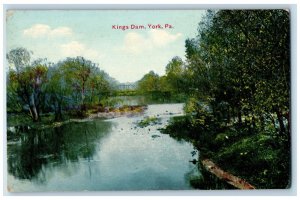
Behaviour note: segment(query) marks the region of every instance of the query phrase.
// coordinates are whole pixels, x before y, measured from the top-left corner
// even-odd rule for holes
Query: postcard
[[[7,192],[145,191],[162,190],[223,190],[287,189],[291,187],[291,130],[290,110],[291,82],[290,15],[289,10],[279,9],[245,10],[193,10],[6,10],[6,101],[7,129],[6,133],[7,163]]]

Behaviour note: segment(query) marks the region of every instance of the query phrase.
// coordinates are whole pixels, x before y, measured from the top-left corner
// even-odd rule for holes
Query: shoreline
[[[126,116],[130,117],[131,116],[137,115],[143,113],[147,108],[148,107],[143,105],[143,106],[138,105],[136,106],[125,106],[118,108],[114,108],[109,111],[105,112],[89,113],[84,113],[88,116],[81,118],[71,117],[68,119],[61,121],[54,122],[56,121],[54,121],[47,123],[47,121],[43,121],[36,123],[32,122],[16,124],[16,125],[7,126],[7,132],[15,132],[15,127],[22,126],[27,126],[34,129],[41,130],[49,128],[54,128],[59,127],[65,124],[67,124],[73,122],[77,122],[77,123],[89,121],[96,119],[103,119],[103,120],[116,118]]]

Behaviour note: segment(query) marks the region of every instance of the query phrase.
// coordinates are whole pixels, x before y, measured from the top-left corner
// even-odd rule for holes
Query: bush
[[[271,136],[262,134],[258,134],[256,135],[250,136],[242,138],[236,142],[231,145],[225,146],[219,150],[219,152],[215,155],[213,159],[221,166],[232,173],[238,175],[247,180],[258,188],[264,188],[268,189],[277,188],[285,188],[289,187],[289,164],[288,157],[286,154],[287,151],[281,147],[280,141],[277,140]],[[219,140],[221,137],[219,135]]]

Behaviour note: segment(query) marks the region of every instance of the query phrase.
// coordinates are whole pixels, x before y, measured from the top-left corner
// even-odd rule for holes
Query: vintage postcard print
[[[6,48],[7,142],[7,191],[14,192],[105,191],[168,190],[267,189],[285,189],[291,186],[290,71],[290,15],[288,10],[272,10],[7,10],[6,15]]]

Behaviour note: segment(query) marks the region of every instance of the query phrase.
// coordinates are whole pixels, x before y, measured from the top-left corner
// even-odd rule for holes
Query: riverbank
[[[33,123],[27,115],[21,114],[8,115],[7,124],[8,129],[8,133],[10,132],[14,132],[15,127],[20,127],[25,126],[36,129],[42,129],[53,128],[58,127],[71,122],[83,122],[95,119],[110,119],[125,116],[132,116],[140,114],[144,112],[147,106],[129,106],[125,105],[117,108],[112,108],[114,107],[104,109],[100,111],[97,111],[93,109],[85,111],[83,115],[79,117],[71,113],[64,113],[64,119],[60,121],[54,121],[54,114],[46,114],[41,117],[41,121]]]
[[[115,118],[123,116],[131,116],[142,113],[148,107],[146,106],[142,106],[136,105],[134,106],[124,106],[117,108],[107,109],[103,112],[90,113],[87,118],[90,119],[101,118],[108,119]]]
[[[244,180],[231,174],[227,172],[226,172],[219,167],[212,161],[208,159],[205,159],[201,161],[201,163],[207,171],[208,171],[213,174],[220,179],[235,187],[235,188],[242,189],[254,189],[256,188]]]
[[[273,130],[268,129],[260,130],[246,126],[236,124],[228,125],[222,125],[215,122],[205,123],[196,125],[191,122],[191,117],[174,117],[170,124],[162,131],[179,140],[185,140],[193,143],[200,153],[199,161],[201,162],[207,159],[211,160],[219,166],[223,170],[248,182],[258,189],[284,189],[290,187],[290,169],[289,162],[290,154],[289,143],[285,141],[284,136],[279,135]],[[193,182],[198,188],[203,189],[200,182],[204,180],[200,179]]]

